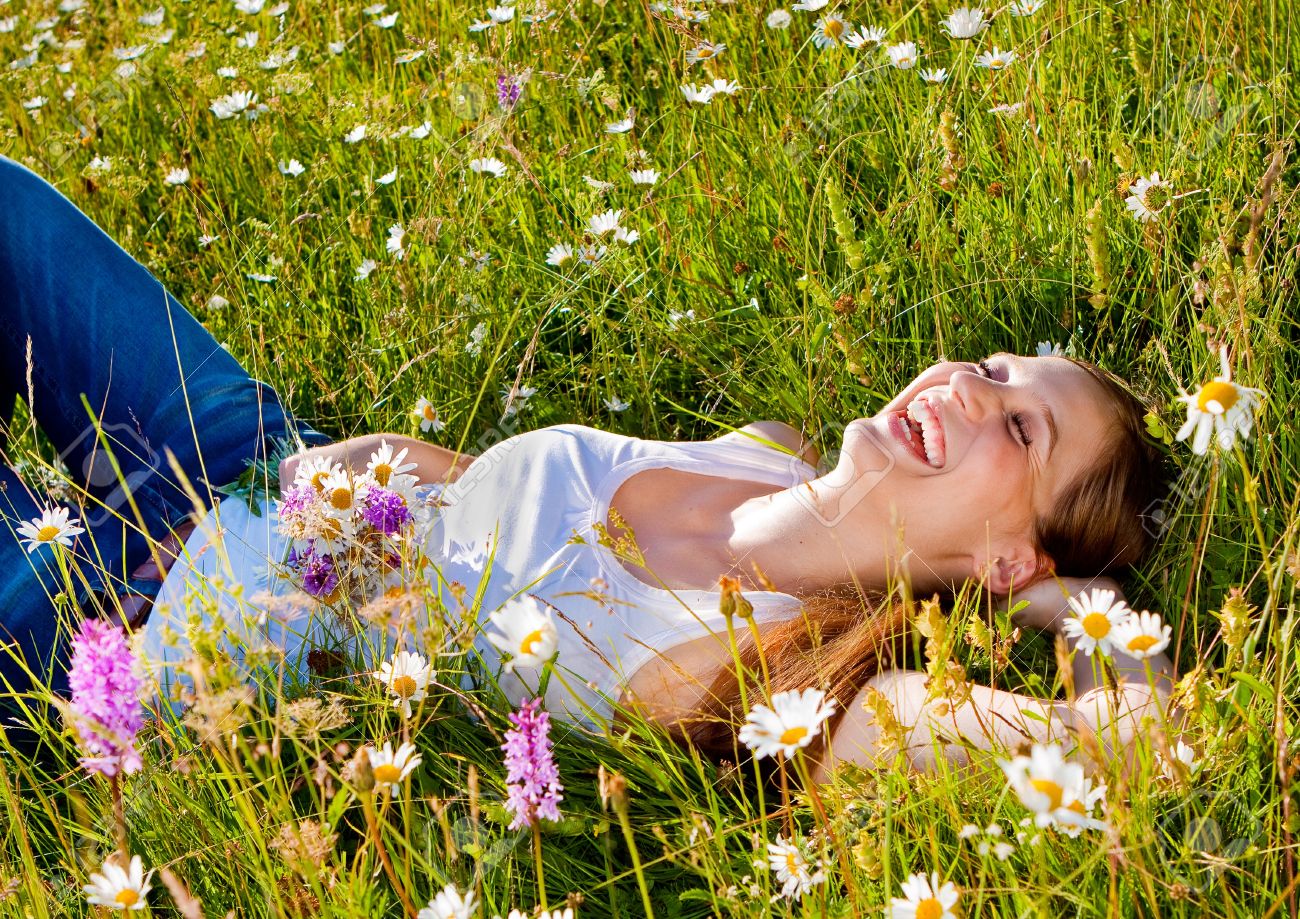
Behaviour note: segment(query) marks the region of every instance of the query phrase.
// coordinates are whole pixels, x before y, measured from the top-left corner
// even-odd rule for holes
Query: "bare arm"
[[[328,456],[357,472],[363,472],[373,453],[386,441],[397,453],[404,448],[408,451],[405,461],[416,463],[416,469],[412,471],[424,483],[455,481],[475,459],[472,455],[463,454],[400,434],[378,433],[363,435],[338,442],[308,449],[285,459],[279,466],[281,488],[292,482],[299,464],[305,460],[321,456]]]
[[[957,706],[945,699],[928,699],[925,673],[889,669],[870,679],[846,712],[828,743],[825,761],[817,764],[813,774],[821,781],[836,761],[850,760],[869,765],[892,762],[891,737],[862,704],[877,692],[889,703],[902,730],[902,751],[910,767],[931,770],[942,760],[960,766],[981,752],[1003,752],[1029,742],[1061,742],[1069,746],[1079,745],[1110,757],[1131,758],[1136,740],[1149,733],[1152,727],[1163,728],[1166,706],[1174,677],[1172,665],[1163,653],[1142,661],[1120,653],[1112,654],[1115,687],[1104,685],[1099,658],[1074,652],[1072,669],[1076,697],[1064,700],[1043,699],[975,685],[968,700]],[[1028,612],[1041,625],[1055,632],[1062,617],[1055,607],[1062,590],[1050,582],[1037,592]],[[1117,589],[1116,585],[1090,582],[1092,586]],[[1083,582],[1068,582],[1071,594]],[[1074,639],[1065,639],[1073,653]]]

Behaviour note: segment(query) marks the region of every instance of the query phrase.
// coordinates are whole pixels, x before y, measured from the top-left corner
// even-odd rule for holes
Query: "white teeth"
[[[924,399],[917,398],[907,408],[907,416],[920,427],[924,452],[928,463],[936,468],[940,466],[939,458],[944,451],[940,446],[942,439],[936,412]],[[909,427],[909,441],[913,438]]]

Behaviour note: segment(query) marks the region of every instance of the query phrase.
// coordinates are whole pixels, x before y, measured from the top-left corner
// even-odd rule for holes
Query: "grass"
[[[818,13],[797,12],[788,31],[763,28],[765,4],[692,4],[712,15],[695,27],[638,3],[556,2],[553,20],[468,34],[475,5],[402,2],[394,29],[332,0],[246,17],[229,4],[169,3],[161,28],[137,23],[148,6],[128,1],[61,15],[53,35],[85,45],[42,48],[32,67],[0,69],[0,150],[44,174],[149,268],[298,413],[335,437],[407,427],[414,398],[427,395],[448,423],[438,442],[475,451],[499,437],[503,387],[535,386],[517,430],[573,421],[654,439],[704,439],[757,418],[790,421],[833,451],[843,423],[877,409],[924,365],[1056,341],[1135,382],[1153,400],[1152,429],[1178,429],[1177,394],[1213,377],[1220,343],[1231,349],[1236,380],[1269,392],[1256,433],[1240,452],[1199,457],[1174,444],[1179,483],[1157,551],[1125,583],[1134,606],[1161,611],[1174,625],[1191,741],[1204,761],[1196,776],[1164,780],[1150,748],[1132,777],[1109,776],[1109,831],[1022,845],[1003,863],[957,837],[963,824],[999,822],[1012,840],[1025,813],[993,767],[930,775],[844,770],[820,799],[840,847],[803,905],[769,901],[773,879],[753,866],[759,839],[826,829],[806,795],[757,795],[744,771],[710,766],[652,732],[557,739],[565,820],[541,827],[541,859],[550,906],[574,897],[581,915],[654,915],[880,914],[909,872],[934,871],[960,888],[964,915],[1289,915],[1296,909],[1296,737],[1297,405],[1297,38],[1289,4],[1212,1],[1186,6],[1053,0],[1029,18],[1002,14],[973,42],[950,41],[939,28],[945,5],[847,2],[844,12],[921,43],[922,65],[952,71],[938,88],[889,66],[883,53],[817,48],[808,40]],[[180,723],[148,728],[145,770],[123,783],[131,851],[178,876],[211,916],[401,916],[401,906],[355,792],[339,778],[351,749],[400,731],[364,678],[312,688],[346,704],[346,722],[321,732],[287,727],[274,693],[258,693],[231,739],[209,741]],[[487,696],[480,721],[443,695],[426,707],[411,732],[425,759],[413,782],[379,817],[396,878],[421,906],[446,882],[476,889],[489,916],[539,902],[532,838],[507,830],[498,744],[507,709]],[[80,887],[114,844],[108,783],[83,775],[53,723],[54,763],[0,757],[0,912],[37,917],[87,913]],[[642,237],[589,269],[545,264],[552,243],[578,240],[589,216],[614,207]],[[1050,693],[1059,683],[1045,642],[1023,637],[998,683]],[[1158,171],[1180,197],[1151,225],[1130,218],[1123,201],[1136,177]],[[0,38],[0,62],[18,59],[52,4],[0,7],[19,22]],[[274,841],[295,820],[313,820],[337,835],[304,855]],[[216,119],[209,103],[240,88],[267,106],[255,119]],[[717,76],[739,81],[741,92],[693,107],[677,87]],[[598,767],[627,779],[625,818],[599,800]],[[513,112],[495,103],[500,72],[531,75]],[[1001,73],[974,68],[973,55],[995,43],[1019,56]],[[993,675],[989,657],[961,641],[952,650],[974,679]],[[713,65],[686,65],[692,35],[727,44]],[[640,148],[662,176],[648,191],[626,178]],[[1220,625],[1234,590],[1249,607],[1244,635]],[[31,461],[50,454],[36,437],[19,437],[12,452]],[[384,254],[393,223],[407,228],[405,260]],[[503,159],[502,179],[466,171],[471,158]],[[979,609],[958,604],[952,634],[963,635]],[[258,63],[293,45],[301,55],[275,70]],[[129,74],[112,50],[146,44]],[[173,916],[173,900],[156,882],[150,908]],[[428,137],[381,138],[429,121]],[[162,177],[184,165],[192,177],[174,189]],[[631,108],[631,133],[604,133]],[[256,47],[236,48],[235,33],[255,29]],[[290,157],[307,167],[297,178],[276,169]],[[379,264],[365,282],[353,278],[364,258]],[[583,176],[616,183],[601,194]],[[35,115],[22,101],[47,96]]]

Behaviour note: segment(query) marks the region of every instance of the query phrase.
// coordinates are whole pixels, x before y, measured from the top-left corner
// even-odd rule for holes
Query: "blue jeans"
[[[207,507],[221,499],[215,489],[237,480],[251,459],[267,457],[276,438],[299,439],[310,446],[331,440],[288,414],[271,387],[254,379],[153,276],[42,177],[0,155],[0,420],[9,422],[16,395],[29,399],[32,415],[68,467],[80,495],[73,512],[88,532],[74,544],[72,604],[53,602],[66,586],[49,545],[28,553],[14,532],[21,521],[38,517],[49,498],[24,486],[7,462],[0,465],[0,636],[54,692],[66,693],[66,629],[89,603],[91,592],[156,595],[160,582],[132,578],[130,572],[151,557],[150,542],[160,540],[196,509],[173,469],[170,456]],[[0,696],[31,689],[32,681],[13,654],[0,647]]]

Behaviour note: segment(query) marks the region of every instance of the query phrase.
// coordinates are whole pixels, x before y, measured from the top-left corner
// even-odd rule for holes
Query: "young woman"
[[[838,759],[870,761],[879,740],[856,695],[883,692],[909,730],[909,755],[917,765],[1023,739],[1085,732],[1104,745],[1124,747],[1167,690],[1171,665],[1160,655],[1141,663],[1116,655],[1116,690],[1098,687],[1090,659],[1076,654],[1075,699],[1058,702],[978,687],[963,706],[932,704],[922,676],[887,668],[880,655],[899,623],[896,613],[860,602],[847,588],[879,594],[902,572],[920,596],[978,579],[991,595],[1030,598],[1026,626],[1059,629],[1066,594],[1136,561],[1147,545],[1140,517],[1155,488],[1156,455],[1141,437],[1141,408],[1114,379],[1079,361],[999,354],[975,363],[943,362],[924,371],[878,414],[849,423],[837,461],[823,465],[787,425],[763,421],[706,443],[651,441],[565,424],[505,438],[475,458],[395,435],[372,435],[334,444],[286,413],[270,388],[253,380],[152,277],[41,178],[0,159],[0,324],[15,360],[5,362],[6,403],[22,392],[86,493],[87,533],[74,536],[79,557],[101,553],[77,598],[87,608],[111,594],[110,611],[144,626],[146,655],[164,679],[186,650],[178,637],[190,608],[221,616],[246,644],[272,636],[306,675],[306,651],[322,637],[309,609],[296,619],[268,595],[287,592],[274,570],[288,549],[273,512],[256,517],[240,499],[217,500],[212,490],[233,481],[275,434],[314,444],[281,467],[284,484],[307,462],[341,462],[360,475],[382,442],[401,451],[437,505],[419,539],[436,572],[428,589],[456,611],[467,587],[483,618],[525,597],[556,617],[560,651],[545,702],[558,718],[600,727],[627,705],[711,750],[726,750],[742,713],[720,604],[719,578],[733,577],[754,609],[774,690],[827,684],[840,705],[818,774]],[[58,675],[52,598],[61,588],[48,545],[26,553],[16,540],[1,549],[0,618],[23,650]],[[512,666],[487,639],[474,642],[489,668],[507,662],[500,684],[514,701],[538,690],[536,668]],[[3,512],[10,529],[39,515],[44,502],[7,473]],[[195,510],[181,479],[188,479],[211,510],[181,547],[173,531]],[[633,541],[641,555],[632,563],[601,535]],[[118,475],[100,473],[104,442],[112,448]],[[21,690],[23,670],[6,662],[4,676]],[[1092,577],[1090,582],[1059,581],[1057,573]],[[743,658],[756,664],[758,651],[746,643]]]

